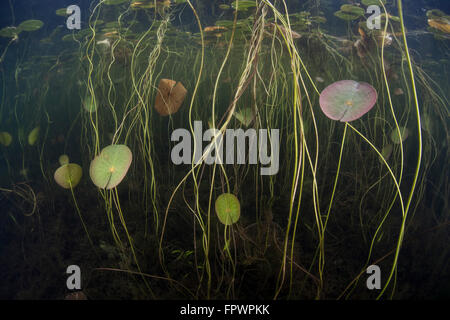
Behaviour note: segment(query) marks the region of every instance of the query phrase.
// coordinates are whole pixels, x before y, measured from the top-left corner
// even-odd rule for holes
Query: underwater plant
[[[102,151],[91,161],[89,172],[92,182],[98,187],[104,189],[111,189],[116,187],[124,178],[132,162],[132,151],[125,145],[111,145],[102,149]]]
[[[239,201],[235,195],[228,193],[224,193],[219,196],[216,200],[215,205],[215,210],[220,222],[226,226],[230,226],[238,221],[240,216],[240,205]]]

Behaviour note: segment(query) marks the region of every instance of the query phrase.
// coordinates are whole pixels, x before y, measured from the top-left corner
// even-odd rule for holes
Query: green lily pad
[[[219,220],[223,224],[228,226],[235,223],[239,220],[240,214],[240,203],[236,196],[230,193],[223,193],[216,199],[215,206],[215,210]]]
[[[236,9],[237,5],[240,12],[240,10],[244,11],[250,8],[255,7],[256,7],[256,1],[248,0],[240,0],[237,4],[237,1],[233,1],[231,5],[233,9]]]
[[[66,189],[70,189],[76,187],[80,181],[82,176],[82,168],[77,164],[73,163],[69,163],[63,165],[56,170],[54,174],[54,178],[58,185]]]
[[[22,30],[18,28],[14,27],[5,27],[0,30],[0,37],[13,38],[17,36]]]
[[[366,6],[375,5],[380,5],[380,1],[379,0],[361,0],[361,3]],[[386,0],[381,0],[382,3],[385,4],[386,4]]]
[[[408,128],[404,127],[399,127],[400,135],[400,137],[396,128],[393,129],[390,136],[393,143],[398,144],[401,142],[405,141],[409,135],[409,131]]]
[[[40,129],[40,128],[41,127],[37,126],[29,133],[28,138],[28,144],[32,146],[35,144],[39,137]]]
[[[393,145],[392,144],[388,144],[384,146],[381,152],[382,155],[385,160],[388,160],[391,154],[393,149]],[[381,160],[380,158],[380,162],[382,162]]]
[[[59,9],[58,9],[55,11],[56,15],[66,17],[64,16],[68,16],[67,12],[67,8],[61,8]]]
[[[22,30],[29,32],[39,30],[44,24],[42,21],[38,20],[28,20],[23,22],[17,27]]]
[[[125,145],[111,145],[104,148],[99,155],[92,160],[90,167],[90,175],[91,179],[96,186],[100,188],[109,189],[116,187],[124,178],[132,162],[132,151]]]
[[[242,110],[234,113],[234,115],[238,121],[240,121],[243,125],[247,127],[250,125],[254,118],[254,116],[251,108],[246,108]]]
[[[104,4],[109,5],[118,5],[126,2],[129,0],[107,0],[103,2]]]
[[[0,144],[6,147],[8,147],[12,142],[12,135],[7,132],[0,132]]]
[[[363,8],[356,6],[348,4],[345,4],[340,7],[340,9],[341,11],[347,13],[356,15],[360,16],[364,16],[365,15],[365,11]]]
[[[58,160],[61,166],[62,166],[69,163],[69,159],[68,155],[64,154],[62,154],[59,158]]]
[[[358,19],[361,16],[353,13],[350,13],[339,10],[333,14],[340,19],[347,21],[350,21]]]
[[[97,109],[97,105],[95,101],[88,95],[88,97],[87,95],[83,101],[83,107],[87,112],[91,113],[96,111]]]

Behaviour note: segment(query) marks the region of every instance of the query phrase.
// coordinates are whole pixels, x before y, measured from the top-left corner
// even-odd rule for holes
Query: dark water
[[[387,1],[386,8],[391,17],[387,31],[365,29],[367,14],[344,21],[336,16],[342,5],[354,4],[351,10],[365,9],[364,1],[286,1],[265,1],[275,7],[251,5],[237,14],[234,34],[232,1],[192,1],[195,11],[184,1],[158,1],[156,9],[145,1],[124,1],[118,5],[91,1],[8,1],[0,3],[0,88],[0,299],[63,299],[76,290],[90,299],[439,299],[450,297],[449,135],[450,10],[449,1],[403,1],[403,13],[408,52],[405,45],[396,1]],[[192,166],[211,140],[201,135],[209,129],[214,107],[216,128],[239,129],[248,134],[235,146],[224,140],[223,165],[219,165],[218,147],[199,166]],[[368,109],[348,124],[332,118],[323,108],[337,106],[340,98],[349,107]],[[320,97],[325,88],[343,79],[367,83],[368,93],[360,96],[360,90],[343,86],[325,104]],[[76,4],[80,9],[81,29],[67,30],[66,17],[56,15],[55,10]],[[73,264],[81,269],[81,288],[67,288],[67,268]],[[368,265],[378,265],[381,277],[374,290],[366,287]],[[164,89],[160,79],[174,79],[167,89],[169,104],[158,103]],[[245,162],[224,161],[231,150],[247,154]],[[43,21],[33,32],[17,26],[30,19]],[[292,34],[281,20],[288,10]],[[180,107],[169,116],[164,113],[169,105]],[[263,175],[262,168],[277,167],[273,174]],[[70,166],[60,161],[63,154],[68,155]],[[222,203],[221,194],[234,194]],[[251,132],[259,142],[251,146]],[[406,132],[400,145],[398,132]],[[203,28],[203,48],[198,22]]]

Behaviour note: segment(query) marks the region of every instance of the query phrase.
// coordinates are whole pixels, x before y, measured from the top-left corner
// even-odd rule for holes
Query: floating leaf
[[[32,146],[35,144],[39,137],[40,129],[39,125],[38,127],[36,127],[29,133],[28,138],[28,144]]]
[[[92,160],[90,167],[90,175],[91,179],[96,186],[100,188],[109,189],[116,187],[124,178],[132,162],[132,151],[125,145],[111,145],[104,148],[99,155]]]
[[[66,17],[64,16],[68,16],[67,12],[67,8],[59,8],[61,9],[57,9],[55,13],[57,14],[55,15]]]
[[[377,92],[370,84],[363,82],[358,82],[351,80],[341,80],[330,85],[323,90],[319,99],[320,106],[325,115],[331,119],[346,122],[352,121],[358,119],[370,110],[375,105],[377,98]]]
[[[54,174],[54,178],[58,185],[66,189],[68,189],[76,187],[80,181],[82,176],[82,168],[78,164],[72,163],[68,163],[70,164],[65,164],[56,170]]]
[[[366,6],[375,5],[380,5],[380,1],[379,0],[361,0],[361,3]],[[386,4],[386,0],[382,0],[381,2],[384,4]]]
[[[348,4],[345,4],[340,7],[340,9],[341,11],[347,13],[359,16],[364,16],[365,12],[365,11],[363,8],[356,6]]]
[[[38,20],[28,20],[23,22],[17,27],[21,30],[29,32],[39,30],[44,24],[42,21]]]
[[[116,5],[124,3],[128,1],[129,0],[105,0],[103,3],[107,5]]]
[[[409,135],[409,131],[408,128],[404,127],[399,127],[400,135],[400,137],[398,131],[395,127],[392,131],[390,136],[393,143],[398,144],[401,142],[405,141]]]
[[[8,147],[12,142],[12,135],[7,132],[0,132],[0,144],[6,147]]]
[[[97,105],[95,101],[88,95],[88,97],[87,95],[83,101],[83,107],[87,112],[91,113],[96,111],[97,109]]]
[[[156,111],[162,116],[170,115],[176,113],[181,106],[187,93],[187,91],[181,82],[177,82],[173,80],[167,79],[161,79],[158,86],[158,91],[155,100],[155,107]]]
[[[69,159],[68,155],[64,154],[62,154],[59,158],[58,160],[61,166],[62,166],[69,163]]]
[[[6,27],[0,30],[0,37],[13,38],[17,36],[22,30],[15,27]]]
[[[238,221],[240,216],[240,205],[239,201],[236,196],[230,193],[221,194],[216,200],[215,207],[216,213],[221,223],[228,226]]]
[[[336,12],[335,11],[334,15],[339,18],[346,21],[350,21],[358,19],[361,16],[356,14],[340,11],[340,10]]]

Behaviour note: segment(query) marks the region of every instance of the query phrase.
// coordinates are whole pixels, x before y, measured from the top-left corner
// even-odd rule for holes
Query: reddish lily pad
[[[359,118],[365,114],[375,105],[377,98],[377,91],[370,84],[363,82],[359,82],[352,80],[341,80],[330,85],[323,90],[319,99],[320,106],[325,115],[331,119],[345,122],[349,122]]]

